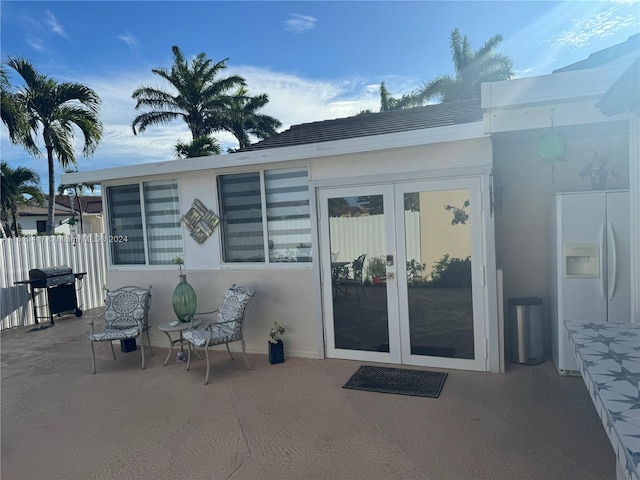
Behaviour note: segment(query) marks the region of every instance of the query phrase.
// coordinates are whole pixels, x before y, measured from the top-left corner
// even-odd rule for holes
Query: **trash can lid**
[[[508,300],[508,304],[511,305],[521,305],[525,306],[532,305],[541,305],[542,303],[542,299],[538,297],[521,297],[517,298],[513,298]]]

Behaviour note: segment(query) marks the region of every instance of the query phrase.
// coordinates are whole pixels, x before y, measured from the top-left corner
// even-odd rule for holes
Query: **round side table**
[[[184,352],[184,348],[183,348],[185,341],[181,332],[191,329],[189,328],[196,328],[203,322],[199,319],[195,319],[190,322],[179,322],[176,326],[169,323],[162,324],[158,326],[158,329],[166,334],[169,340],[169,351],[166,359],[163,364],[166,366],[172,355],[174,345],[179,343],[182,354]],[[172,339],[171,334],[173,332],[178,332],[180,338]],[[200,359],[201,357],[197,351],[193,350]]]

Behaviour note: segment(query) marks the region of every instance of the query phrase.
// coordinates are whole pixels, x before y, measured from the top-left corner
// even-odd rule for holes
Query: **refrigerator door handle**
[[[612,259],[613,267],[612,278],[609,285],[608,294],[608,300],[612,301],[614,297],[616,288],[617,266],[617,254],[615,238],[615,233],[611,224],[607,221],[607,228],[609,235],[609,242],[611,245]]]
[[[601,296],[604,300],[606,298],[605,293],[605,278],[606,274],[605,269],[606,265],[604,259],[604,248],[605,240],[604,221],[600,226],[600,230],[599,234],[600,238],[600,247],[599,251],[600,257],[600,279],[601,277],[600,286],[600,290]]]

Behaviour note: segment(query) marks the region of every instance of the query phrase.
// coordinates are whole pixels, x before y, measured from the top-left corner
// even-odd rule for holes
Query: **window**
[[[46,225],[47,221],[45,220],[37,220],[36,223],[36,229],[37,233],[45,233],[46,231]]]
[[[109,211],[109,240],[113,265],[149,265],[172,264],[174,258],[183,254],[182,231],[180,224],[178,189],[176,180],[169,180],[108,187],[107,192]]]
[[[219,182],[223,243],[223,256],[225,262],[266,262],[265,257],[269,263],[292,262],[311,262],[311,240],[310,217],[307,168],[290,168],[219,176]]]

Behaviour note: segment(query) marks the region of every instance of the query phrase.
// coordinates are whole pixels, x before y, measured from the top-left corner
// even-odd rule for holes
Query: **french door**
[[[485,332],[480,180],[476,178],[453,179],[326,189],[319,190],[323,302],[327,357],[487,371]]]

